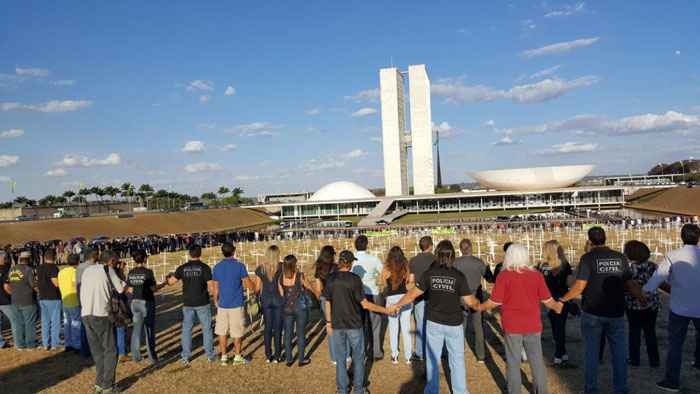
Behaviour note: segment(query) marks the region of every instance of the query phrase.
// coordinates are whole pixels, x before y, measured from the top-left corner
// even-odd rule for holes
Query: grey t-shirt
[[[100,264],[94,264],[85,269],[82,276],[82,282],[80,294],[81,312],[81,316],[109,317],[109,313],[110,293],[109,289],[108,278],[105,272],[104,265]],[[109,268],[110,276],[113,284],[117,292],[122,293],[126,284],[120,279],[112,268]]]
[[[20,264],[14,266],[9,272],[7,282],[9,283],[11,290],[11,300],[13,305],[27,306],[35,303],[35,295],[34,288],[36,284],[34,276],[34,270],[29,266],[25,264]]]
[[[477,294],[481,285],[481,280],[484,275],[486,267],[485,263],[480,259],[474,256],[463,256],[456,259],[454,263],[455,268],[464,274],[467,280],[469,288],[472,294]]]

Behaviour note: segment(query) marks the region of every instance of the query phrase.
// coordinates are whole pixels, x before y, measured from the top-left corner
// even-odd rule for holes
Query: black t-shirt
[[[598,316],[615,318],[623,316],[625,311],[625,296],[624,283],[632,277],[628,262],[624,255],[605,247],[597,247],[583,255],[577,270],[576,279],[588,281],[582,295],[582,308],[584,312]]]
[[[129,271],[126,281],[129,287],[133,288],[133,299],[149,301],[155,301],[155,299],[152,287],[157,285],[153,271],[145,267],[139,266],[141,267],[136,267]]]
[[[51,280],[52,278],[57,280],[59,269],[55,264],[41,264],[37,269],[37,275],[39,295],[39,300],[60,300],[61,297],[59,288],[55,286]]]
[[[210,267],[200,261],[190,261],[178,267],[175,273],[175,277],[183,282],[183,305],[189,307],[203,306],[209,304],[209,295],[207,282],[212,280],[212,272]]]
[[[331,303],[331,309],[332,325],[334,329],[360,329],[363,327],[362,322],[362,309],[361,302],[365,299],[363,287],[361,279],[356,274],[346,271],[336,271],[328,276],[326,285],[323,291],[323,297]]]
[[[4,284],[8,282],[8,275],[10,268],[9,263],[4,265],[0,266],[0,305],[8,305],[12,302],[10,296],[4,289]]]
[[[540,269],[544,276],[548,288],[553,298],[556,299],[563,297],[568,292],[569,288],[567,280],[569,275],[572,275],[572,270],[570,266],[567,262],[563,262],[557,271],[553,271],[546,263],[540,267]]]
[[[416,283],[416,287],[424,292],[427,301],[426,316],[427,320],[440,324],[452,326],[457,326],[463,323],[462,305],[461,301],[462,297],[471,294],[466,278],[461,272],[454,268],[446,268],[437,266],[433,266],[427,271],[423,275]]]
[[[409,272],[414,275],[414,279],[417,283],[423,275],[431,266],[435,259],[433,254],[429,253],[421,252],[412,258],[409,262]],[[424,300],[426,296],[422,295],[414,301],[419,302]]]

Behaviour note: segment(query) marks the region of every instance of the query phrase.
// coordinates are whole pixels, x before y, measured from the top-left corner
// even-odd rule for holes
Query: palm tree
[[[243,189],[239,187],[235,187],[231,192],[234,199],[235,203],[240,203],[242,194],[244,193],[244,190]]]
[[[228,194],[230,191],[231,190],[224,186],[222,186],[218,189],[217,193],[222,197],[226,194]]]
[[[216,198],[216,194],[212,192],[206,192],[201,195],[201,199],[204,200],[215,200]]]
[[[114,201],[114,199],[119,192],[119,189],[113,186],[108,186],[104,188],[104,190],[105,194],[110,196],[111,201]]]
[[[71,201],[76,194],[76,193],[70,190],[68,190],[63,193],[63,197],[65,197],[67,201]]]

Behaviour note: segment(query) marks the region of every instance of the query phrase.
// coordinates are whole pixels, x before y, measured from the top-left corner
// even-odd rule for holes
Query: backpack
[[[104,269],[107,276],[110,295],[109,304],[109,319],[116,327],[127,327],[131,322],[131,318],[130,309],[124,297],[118,292],[113,284],[109,271],[109,267],[105,265]]]

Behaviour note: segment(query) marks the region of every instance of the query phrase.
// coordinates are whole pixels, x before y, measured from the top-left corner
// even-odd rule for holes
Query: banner
[[[455,235],[456,231],[452,228],[436,228],[432,229],[431,234],[434,236],[448,236]]]
[[[364,234],[369,238],[380,237],[386,237],[397,236],[399,235],[398,231],[394,230],[384,230],[382,231],[369,231]]]

